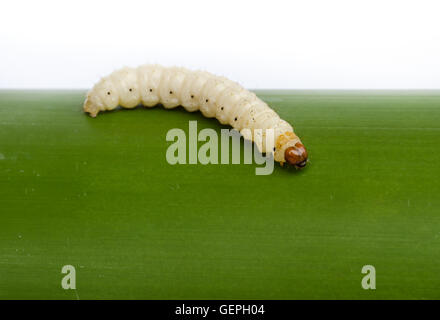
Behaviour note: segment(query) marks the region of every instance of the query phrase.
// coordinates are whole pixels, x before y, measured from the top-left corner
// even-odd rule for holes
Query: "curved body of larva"
[[[112,110],[119,106],[126,108],[133,108],[141,104],[146,107],[153,107],[160,104],[167,108],[182,106],[189,112],[200,110],[205,117],[216,117],[221,124],[228,124],[243,134],[244,138],[255,142],[260,151],[274,154],[274,159],[282,164],[286,162],[293,164],[298,168],[305,166],[307,159],[307,153],[299,138],[295,135],[290,124],[280,118],[278,114],[252,92],[245,89],[237,83],[225,78],[203,71],[192,71],[184,68],[174,67],[165,67],[158,65],[143,65],[137,68],[122,68],[103,78],[88,92],[84,107],[84,111],[94,117],[101,111]],[[266,148],[265,129],[274,129],[274,148]]]

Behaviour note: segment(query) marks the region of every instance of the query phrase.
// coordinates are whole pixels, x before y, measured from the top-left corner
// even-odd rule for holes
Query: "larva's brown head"
[[[288,147],[285,151],[285,158],[288,163],[294,166],[298,169],[305,167],[307,162],[308,156],[307,152],[303,144],[299,142],[298,142],[292,147]]]

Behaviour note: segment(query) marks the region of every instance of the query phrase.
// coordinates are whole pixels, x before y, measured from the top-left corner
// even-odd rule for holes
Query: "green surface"
[[[94,120],[81,112],[84,91],[0,91],[0,298],[89,299],[128,298],[157,299],[311,299],[320,298],[339,299],[440,298],[440,92],[430,91],[409,92],[267,91],[257,93],[285,119],[292,123],[309,151],[311,160],[307,169],[299,172],[277,166],[271,176],[255,176],[255,165],[169,165],[165,159],[167,131],[172,128],[188,129],[188,120],[197,120],[199,129],[212,127],[219,132],[222,127],[214,120],[180,110],[150,109],[123,110],[102,114]],[[368,264],[375,265],[377,274],[377,289],[368,291],[361,289],[361,267]],[[77,290],[63,290],[61,268],[68,264],[75,266],[77,273]]]

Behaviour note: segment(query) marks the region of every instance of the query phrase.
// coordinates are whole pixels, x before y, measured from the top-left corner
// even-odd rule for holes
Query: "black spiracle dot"
[[[129,91],[132,92],[132,88],[129,88]]]
[[[194,97],[194,95],[191,95],[192,100]]]
[[[234,120],[237,121],[238,118],[236,116]]]
[[[170,94],[173,94],[173,91],[169,91]]]
[[[210,102],[209,101],[209,99],[206,99],[206,103]]]
[[[224,107],[221,107],[221,110],[224,110]]]
[[[108,95],[112,94],[108,91],[107,94]]]
[[[277,149],[274,147],[273,150],[274,151]]]
[[[154,90],[150,88],[149,91],[152,92]]]

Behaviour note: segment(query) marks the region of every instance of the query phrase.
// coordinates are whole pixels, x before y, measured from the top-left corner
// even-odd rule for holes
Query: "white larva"
[[[298,168],[304,167],[307,161],[307,152],[300,140],[295,134],[291,125],[279,117],[278,114],[252,92],[248,91],[237,83],[225,78],[203,71],[192,71],[184,68],[172,67],[165,67],[158,65],[143,65],[137,68],[122,68],[103,78],[88,92],[84,107],[84,111],[95,117],[101,111],[112,110],[119,106],[126,108],[133,108],[141,104],[146,107],[153,107],[160,104],[167,108],[174,108],[182,105],[187,111],[192,112],[199,110],[206,117],[216,117],[221,124],[228,124],[242,133],[245,139],[253,140],[261,152],[274,153],[274,159],[282,164],[287,162]],[[265,134],[266,129],[274,129],[274,148],[266,151]]]

